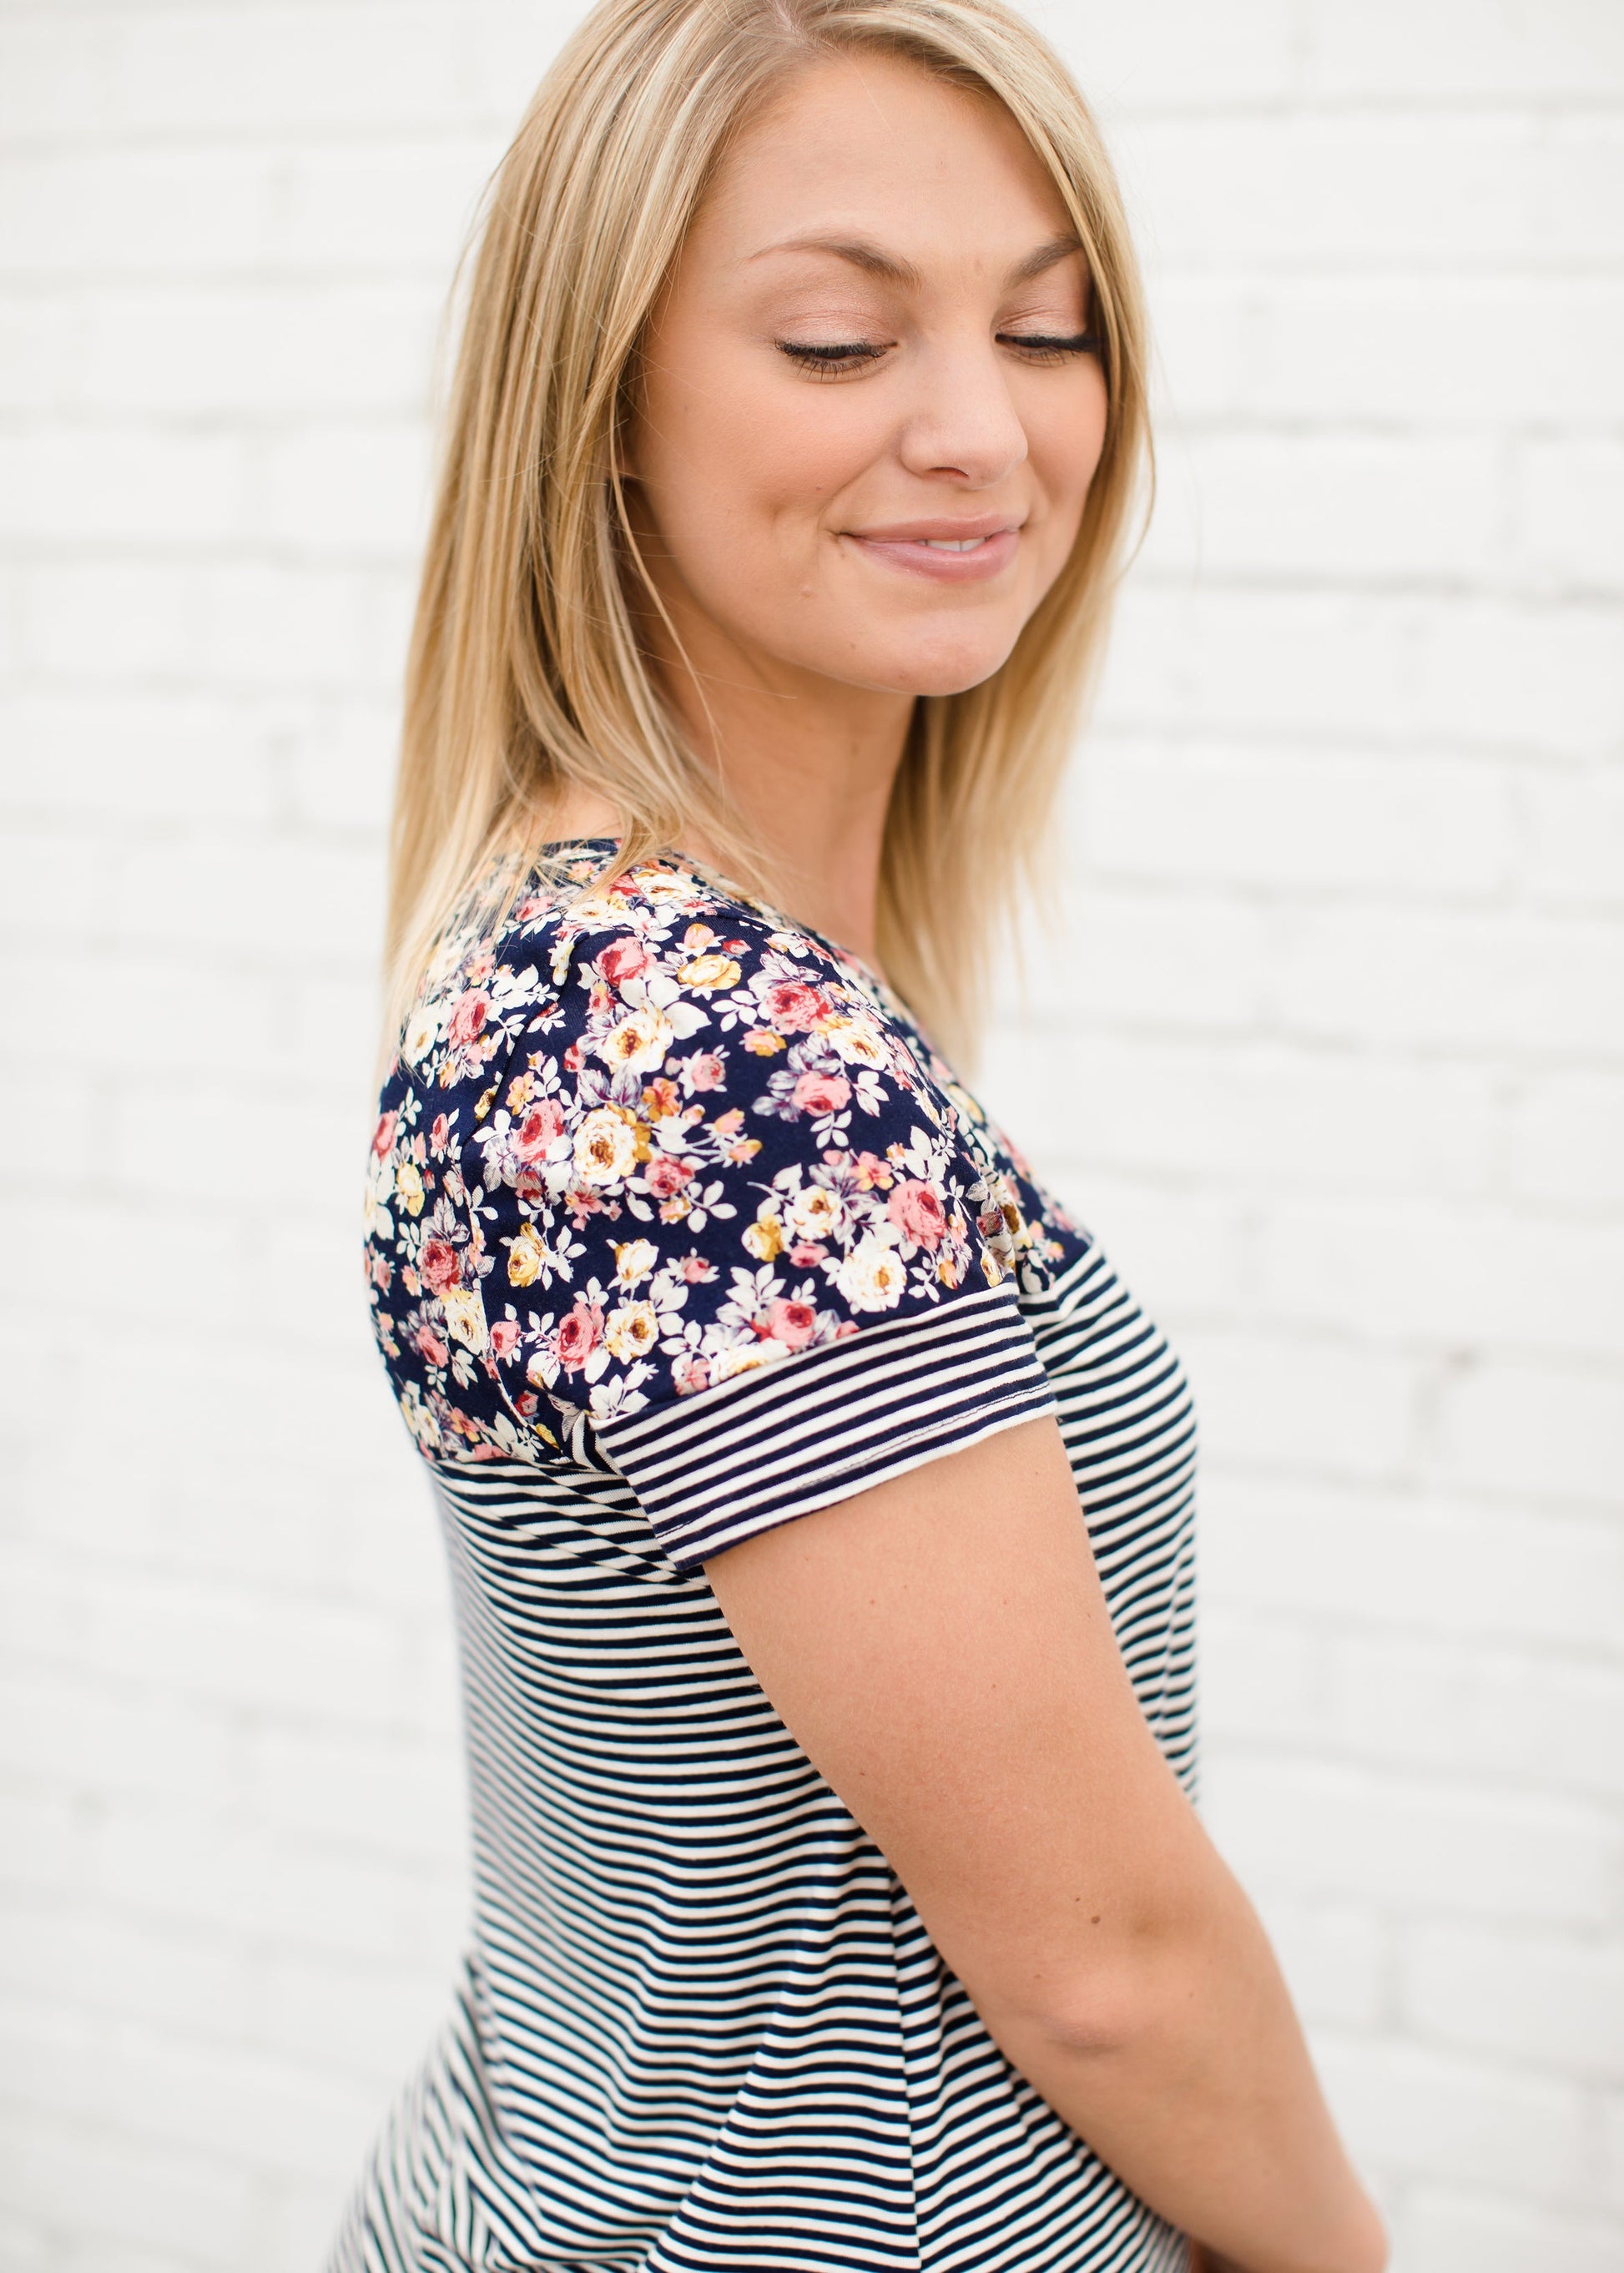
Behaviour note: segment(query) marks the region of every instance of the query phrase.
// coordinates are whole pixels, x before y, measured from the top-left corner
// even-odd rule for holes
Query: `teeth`
[[[960,540],[922,540],[930,548],[959,552],[964,552],[976,548],[985,540],[978,538]]]

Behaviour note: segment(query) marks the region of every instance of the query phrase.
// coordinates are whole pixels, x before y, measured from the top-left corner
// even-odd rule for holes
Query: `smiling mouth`
[[[934,528],[929,523],[871,530],[853,529],[843,533],[855,551],[887,568],[939,582],[977,582],[999,575],[1014,561],[1020,540],[1020,526],[996,522],[958,533],[938,521]]]

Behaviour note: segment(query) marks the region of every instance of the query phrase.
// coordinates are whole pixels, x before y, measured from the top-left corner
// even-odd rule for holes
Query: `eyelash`
[[[775,343],[781,351],[817,377],[840,377],[866,364],[876,363],[886,351],[862,342],[834,345],[811,345],[780,340]],[[1098,352],[1103,345],[1102,336],[1092,331],[1066,337],[1046,335],[997,335],[1007,344],[1033,353],[1034,361],[1055,364],[1072,356]]]

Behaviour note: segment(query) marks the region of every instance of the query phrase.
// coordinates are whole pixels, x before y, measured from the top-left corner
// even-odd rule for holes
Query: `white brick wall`
[[[1186,1355],[1204,1433],[1203,1647],[1210,1819],[1273,1924],[1347,2127],[1395,2220],[1403,2273],[1614,2273],[1624,2262],[1624,13],[1613,0],[1050,1],[1041,11],[1105,113],[1139,219],[1159,341],[1162,491],[1070,809],[1064,937],[1009,1002],[985,1085]],[[464,1898],[455,1693],[438,1539],[366,1335],[352,1223],[370,1051],[381,822],[424,482],[428,363],[455,244],[477,187],[573,9],[500,0],[0,0],[0,926],[12,1014],[0,1146],[11,1201],[0,1548],[0,2268],[6,2273],[310,2273],[378,2111],[441,2011]]]

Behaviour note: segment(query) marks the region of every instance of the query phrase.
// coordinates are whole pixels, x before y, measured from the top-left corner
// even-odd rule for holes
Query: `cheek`
[[[1068,521],[1074,531],[1102,453],[1108,407],[1102,378],[1085,391],[1063,401],[1049,400],[1031,404],[1025,423],[1032,471],[1056,521]]]
[[[796,573],[815,550],[826,504],[881,453],[883,437],[875,435],[873,413],[855,399],[859,390],[800,385],[758,356],[714,356],[680,386],[653,388],[648,399],[645,441],[640,452],[650,496],[672,553],[692,581],[708,583],[728,572],[725,561],[708,558],[707,538],[725,534],[731,547],[743,549],[756,576],[775,559],[786,573]]]

